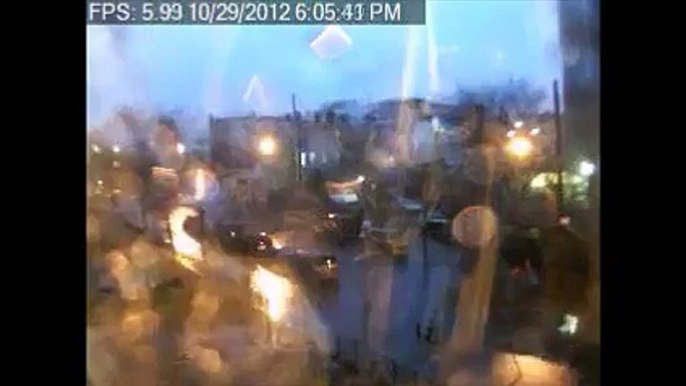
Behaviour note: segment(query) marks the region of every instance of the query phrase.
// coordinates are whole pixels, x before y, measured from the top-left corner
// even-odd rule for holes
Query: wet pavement
[[[361,242],[334,249],[338,262],[338,291],[321,291],[322,287],[312,286],[306,290],[315,296],[310,297],[310,304],[318,310],[319,321],[330,340],[332,353],[354,364],[365,377],[369,377],[369,369],[375,364],[385,369],[382,373],[387,378],[394,379],[396,384],[413,384],[437,379],[439,369],[438,350],[442,338],[448,338],[451,332],[454,315],[456,292],[459,287],[460,273],[458,268],[459,256],[455,248],[429,240],[427,244],[427,258],[424,262],[421,237],[415,237],[410,243],[408,257],[404,260],[397,260],[388,256],[365,254]],[[235,346],[236,339],[244,339],[248,333],[238,332],[233,328],[218,326],[214,331],[211,345],[221,353],[226,364],[244,359],[242,355],[229,354],[230,346]],[[470,370],[453,379],[453,384],[490,384],[493,375],[485,371],[477,372]],[[431,344],[417,337],[418,324],[423,334],[428,326],[435,326],[437,344]],[[370,384],[371,380],[360,380],[361,384]],[[108,377],[106,369],[101,377]],[[243,342],[240,347],[251,343]],[[93,274],[97,271],[93,265]],[[161,351],[179,351],[173,349]]]
[[[417,236],[410,245],[407,261],[401,262],[387,256],[366,256],[360,245],[336,250],[339,266],[339,295],[330,297],[320,304],[320,310],[335,346],[335,351],[342,359],[356,364],[359,370],[368,373],[374,362],[382,364],[388,377],[395,378],[395,384],[417,384],[437,381],[441,367],[454,369],[452,374],[442,374],[447,385],[484,385],[509,384],[518,376],[518,385],[573,385],[574,376],[567,366],[531,355],[498,353],[489,354],[481,363],[465,366],[448,364],[439,350],[451,334],[455,317],[454,313],[461,274],[458,267],[459,255],[455,248],[428,240],[427,262],[423,261],[422,240]],[[531,329],[525,329],[513,335],[509,332],[498,339],[523,341],[524,347],[532,343],[527,334]],[[422,334],[429,325],[437,331],[433,343],[417,338],[417,324],[422,327]],[[533,344],[531,352],[537,351],[540,345]],[[491,336],[490,341],[498,341]]]
[[[429,325],[434,326],[438,336],[445,334],[451,324],[445,322],[445,314],[452,312],[452,307],[446,303],[447,290],[459,287],[458,254],[453,247],[442,245],[429,240],[427,247],[427,262],[423,262],[422,243],[418,236],[410,242],[408,258],[404,261],[387,256],[365,256],[361,246],[349,247],[335,251],[339,262],[339,285],[338,296],[323,303],[322,308],[326,322],[343,358],[356,361],[360,367],[369,367],[372,361],[384,361],[398,367],[397,371],[414,374],[427,372],[428,362],[434,351],[434,346],[417,337],[417,325],[421,325],[424,332]]]

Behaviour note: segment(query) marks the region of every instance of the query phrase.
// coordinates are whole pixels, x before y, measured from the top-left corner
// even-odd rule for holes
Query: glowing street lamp
[[[587,177],[591,176],[595,171],[596,168],[594,164],[588,161],[582,161],[579,165],[579,172],[582,176]]]
[[[113,152],[116,153],[120,153],[121,149],[120,146],[116,145],[115,144],[112,148]]]
[[[179,142],[176,146],[177,152],[181,155],[183,155],[185,152],[186,148],[184,144],[180,143]]]
[[[535,128],[533,128],[530,132],[530,133],[532,136],[536,136],[540,134],[541,133],[541,129],[537,127]]]
[[[512,155],[518,158],[525,158],[531,155],[533,151],[533,146],[532,142],[528,138],[522,137],[514,137],[508,141],[505,150]]]
[[[514,122],[514,127],[517,129],[519,129],[523,127],[524,123],[523,121],[518,121]]]
[[[258,150],[260,154],[266,156],[270,156],[275,154],[277,150],[277,144],[275,140],[270,136],[268,136],[261,139],[258,144]]]

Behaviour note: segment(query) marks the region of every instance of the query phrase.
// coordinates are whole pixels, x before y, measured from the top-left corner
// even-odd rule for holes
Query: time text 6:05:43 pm
[[[251,0],[235,1],[142,1],[131,0],[111,2],[88,1],[87,20],[88,24],[424,24],[424,1],[404,2],[393,0],[376,2],[343,0],[305,2],[289,0],[281,1],[255,1]]]

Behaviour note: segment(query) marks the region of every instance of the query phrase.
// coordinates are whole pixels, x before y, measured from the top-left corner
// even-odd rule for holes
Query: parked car
[[[424,220],[422,229],[425,235],[431,239],[439,243],[448,245],[453,243],[452,230],[451,231],[452,222],[448,215],[439,210],[437,211],[433,211],[429,213]]]
[[[325,282],[336,281],[338,280],[338,263],[336,257],[332,255],[324,255],[322,256],[317,256],[312,258],[312,265],[315,271],[318,275],[320,280]]]
[[[218,227],[218,237],[221,244],[225,251],[245,256],[266,257],[274,257],[278,251],[269,233],[263,230],[257,230],[254,226],[243,224],[230,224]]]
[[[317,225],[315,225],[315,232],[319,235],[331,241],[338,243],[344,243],[358,238],[361,232],[363,217],[363,212],[362,208],[348,209],[344,208],[337,211],[333,208],[334,210],[322,213]]]
[[[356,176],[353,180],[342,182],[329,181],[325,182],[324,213],[322,213],[323,227],[337,241],[342,242],[357,239],[360,235],[364,213],[360,195],[361,184],[366,180],[361,176]]]
[[[320,290],[324,288],[338,288],[338,260],[334,254],[324,251],[313,249],[295,249],[287,247],[279,251],[278,256],[299,272],[302,283],[311,290],[315,294]]]

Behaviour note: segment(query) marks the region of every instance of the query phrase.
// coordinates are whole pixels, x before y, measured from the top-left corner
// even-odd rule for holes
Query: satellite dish
[[[497,217],[495,213],[490,207],[482,206],[473,206],[463,209],[454,219],[452,225],[452,235],[459,243],[466,247],[471,248],[483,247],[489,243],[495,236],[497,231],[498,223]]]

